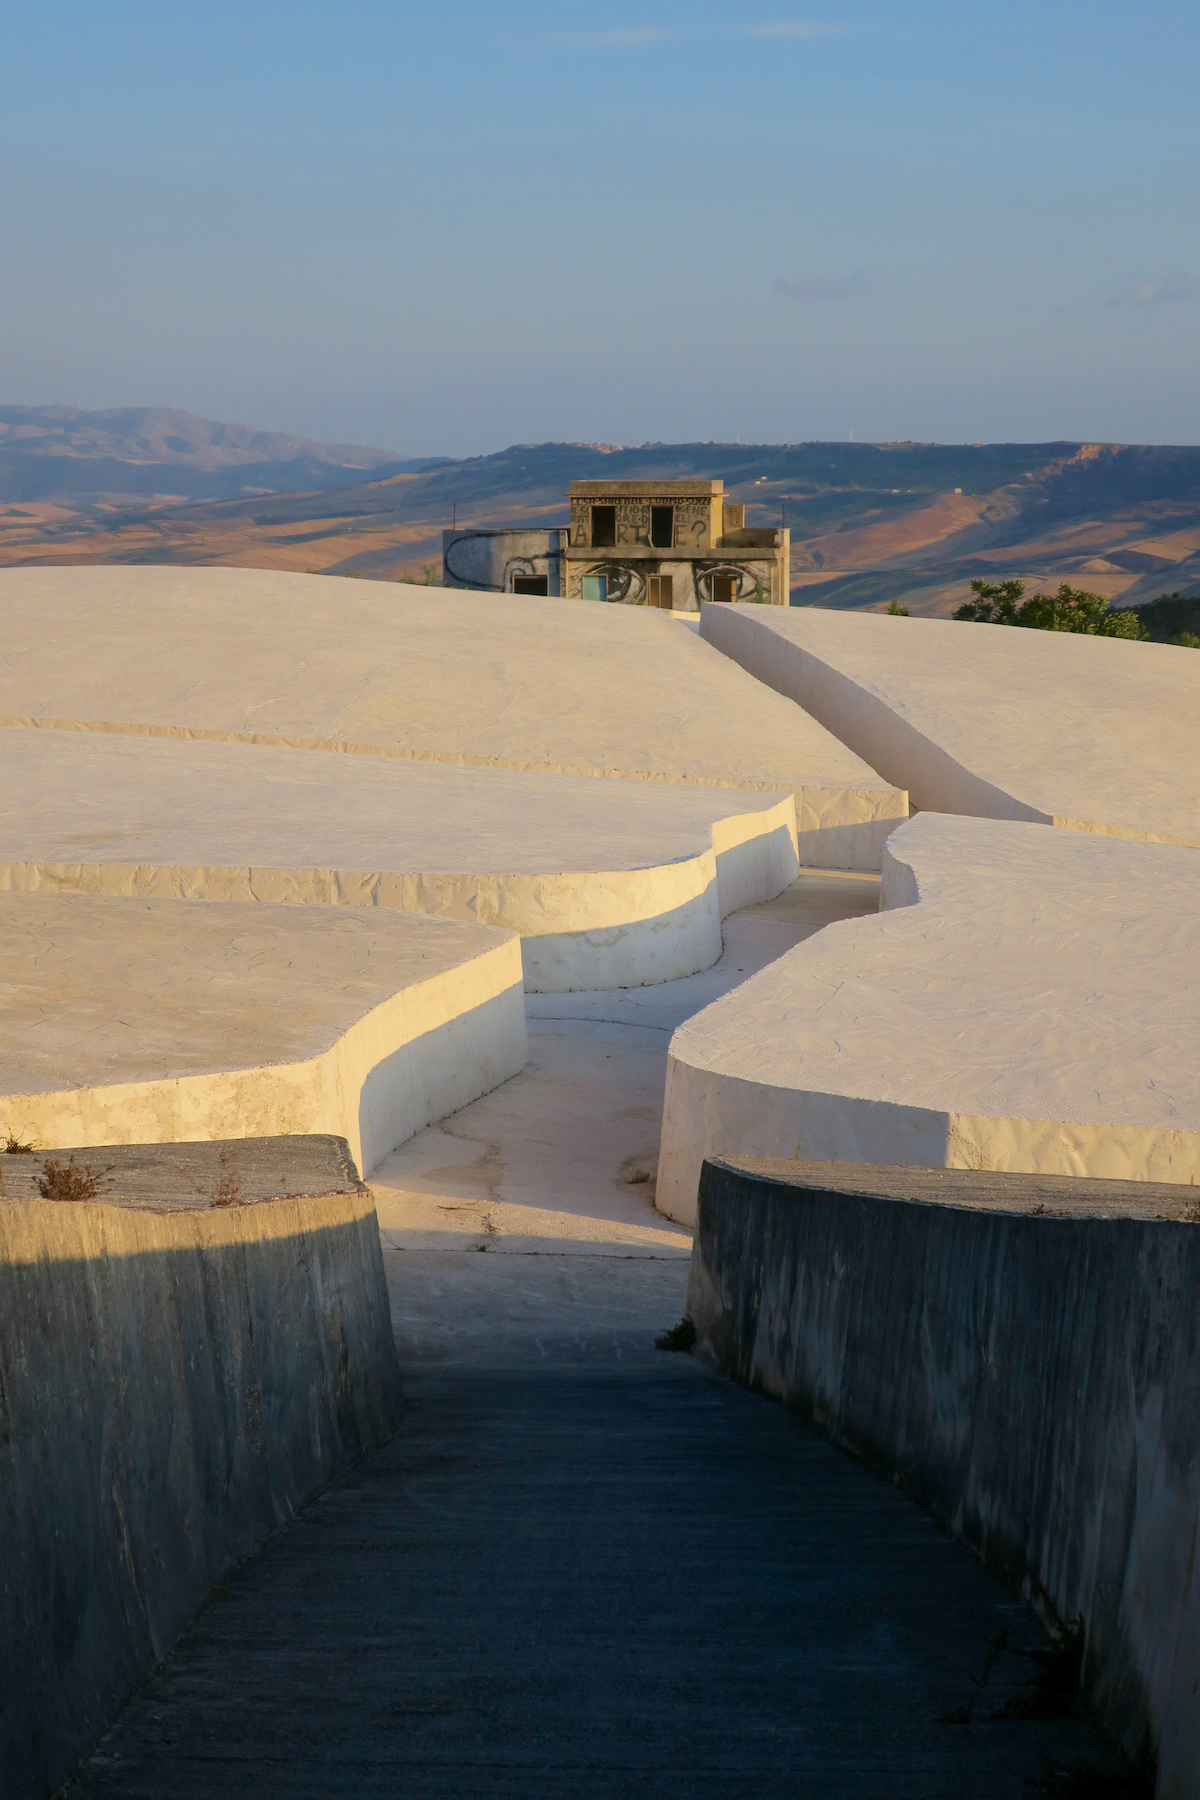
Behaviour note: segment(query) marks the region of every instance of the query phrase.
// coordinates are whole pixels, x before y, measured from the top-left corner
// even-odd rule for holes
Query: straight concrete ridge
[[[79,894],[6,895],[0,901],[0,991],[5,995],[5,1032],[0,1047],[0,1127],[20,1140],[53,1147],[328,1132],[347,1138],[356,1164],[367,1170],[415,1131],[487,1092],[523,1067],[527,1049],[519,943],[515,937],[488,927],[361,909],[103,898]]]
[[[227,739],[401,758],[794,795],[802,865],[875,869],[886,833],[907,813],[907,799],[826,731],[655,611],[246,570],[98,567],[8,570],[0,573],[0,624],[7,652],[0,673],[0,723],[68,726],[184,737]]]
[[[500,926],[520,932],[526,990],[542,992],[640,985],[694,974],[720,957],[722,916],[780,894],[798,874],[793,797],[411,762],[233,743],[0,727],[5,783],[0,798],[0,891],[81,891],[94,894],[374,906]]]
[[[1018,820],[1167,843],[1200,845],[1200,657],[1179,647],[937,620],[830,611],[814,607],[771,609],[705,605],[700,635],[761,681],[792,699],[890,780],[907,789],[919,810]]]
[[[676,1030],[669,1053],[656,1204],[673,1219],[693,1224],[701,1162],[712,1155],[791,1156],[853,1162],[1092,1175],[1200,1185],[1200,986],[1194,949],[1200,934],[1200,884],[1191,850],[922,813],[892,836],[885,849],[881,915],[831,925]]]
[[[231,1143],[74,1150],[73,1160],[105,1170],[99,1197],[79,1203],[38,1196],[45,1157],[0,1154],[0,1544],[0,1785],[7,1800],[52,1792],[141,1678],[162,1661],[213,1587],[339,1471],[392,1436],[401,1399],[375,1211],[340,1139],[289,1137]]]

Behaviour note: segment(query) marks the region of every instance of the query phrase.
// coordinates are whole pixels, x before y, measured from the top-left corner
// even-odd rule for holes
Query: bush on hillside
[[[1147,629],[1150,640],[1200,648],[1200,595],[1186,596],[1179,592],[1172,592],[1145,603],[1137,607],[1138,617]]]
[[[960,620],[1137,640],[1150,636],[1136,610],[1111,611],[1103,595],[1072,588],[1063,582],[1055,596],[1037,593],[1024,601],[1024,582],[1015,579],[993,584],[979,578],[970,584],[974,598],[958,608],[953,617]]]

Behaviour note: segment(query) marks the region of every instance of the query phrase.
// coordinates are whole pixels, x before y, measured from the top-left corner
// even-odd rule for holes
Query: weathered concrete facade
[[[461,589],[561,596],[565,590],[565,532],[558,529],[484,529],[443,530],[443,586]]]
[[[705,601],[746,602],[788,606],[790,579],[790,532],[785,528],[746,528],[744,504],[726,500],[722,480],[670,482],[596,481],[570,484],[571,523],[569,529],[465,529],[443,531],[443,582],[446,587],[588,599],[696,613]]]
[[[744,506],[726,500],[721,480],[672,482],[573,481],[570,487],[571,518],[566,563],[567,596],[695,612],[706,601],[746,601],[783,606],[789,603],[790,533],[785,529],[747,529]]]
[[[1200,1234],[1189,1189],[1091,1179],[749,1160],[703,1165],[688,1300],[702,1352],[744,1383],[786,1403],[934,1512],[1051,1622],[1083,1621],[1082,1687],[1103,1726],[1135,1753],[1147,1728],[1159,1762],[1158,1800],[1191,1800],[1200,1761],[1200,1586],[1193,1580],[1200,1491],[1195,1425],[1200,1397]]]

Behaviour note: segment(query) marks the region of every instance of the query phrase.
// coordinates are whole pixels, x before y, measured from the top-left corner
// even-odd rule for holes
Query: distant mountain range
[[[380,449],[320,444],[160,410],[86,414],[67,408],[0,408],[0,563],[177,562],[288,568],[389,580],[438,577],[443,526],[563,523],[571,479],[723,478],[731,497],[748,504],[747,524],[787,523],[792,532],[792,603],[849,608],[880,607],[897,598],[915,613],[946,614],[966,596],[971,578],[1021,577],[1032,589],[1067,582],[1134,605],[1167,593],[1200,594],[1200,448],[1067,443],[974,445],[805,443],[783,446],[707,443],[631,447],[559,443],[524,445],[470,459],[396,459]]]
[[[289,492],[362,480],[363,474],[393,474],[426,466],[428,460],[402,460],[389,451],[359,446],[321,443],[244,426],[209,421],[177,409],[145,408],[87,411],[64,406],[0,408],[0,504],[59,499],[88,500],[107,495],[132,496],[168,495],[191,500],[234,497],[254,492]]]

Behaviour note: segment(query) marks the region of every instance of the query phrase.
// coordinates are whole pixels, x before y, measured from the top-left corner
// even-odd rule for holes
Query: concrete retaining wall
[[[371,1196],[348,1168],[344,1142],[312,1138],[79,1152],[76,1160],[111,1169],[104,1200],[82,1205],[10,1196],[31,1192],[41,1159],[0,1156],[0,1345],[0,1783],[6,1800],[42,1793],[62,1778],[142,1675],[164,1657],[217,1580],[276,1529],[339,1469],[392,1435],[398,1416],[398,1378],[376,1217]],[[291,1195],[214,1208],[209,1199],[233,1170],[244,1198],[284,1184]]]
[[[1200,1498],[1200,1231],[1188,1219],[1188,1194],[1180,1188],[1064,1178],[807,1163],[704,1163],[688,1302],[703,1351],[743,1382],[785,1402],[945,1520],[1002,1578],[1059,1619],[1085,1625],[1084,1688],[1101,1722],[1133,1751],[1148,1723],[1159,1755],[1158,1800],[1196,1795],[1200,1765],[1200,1582],[1195,1577]]]

